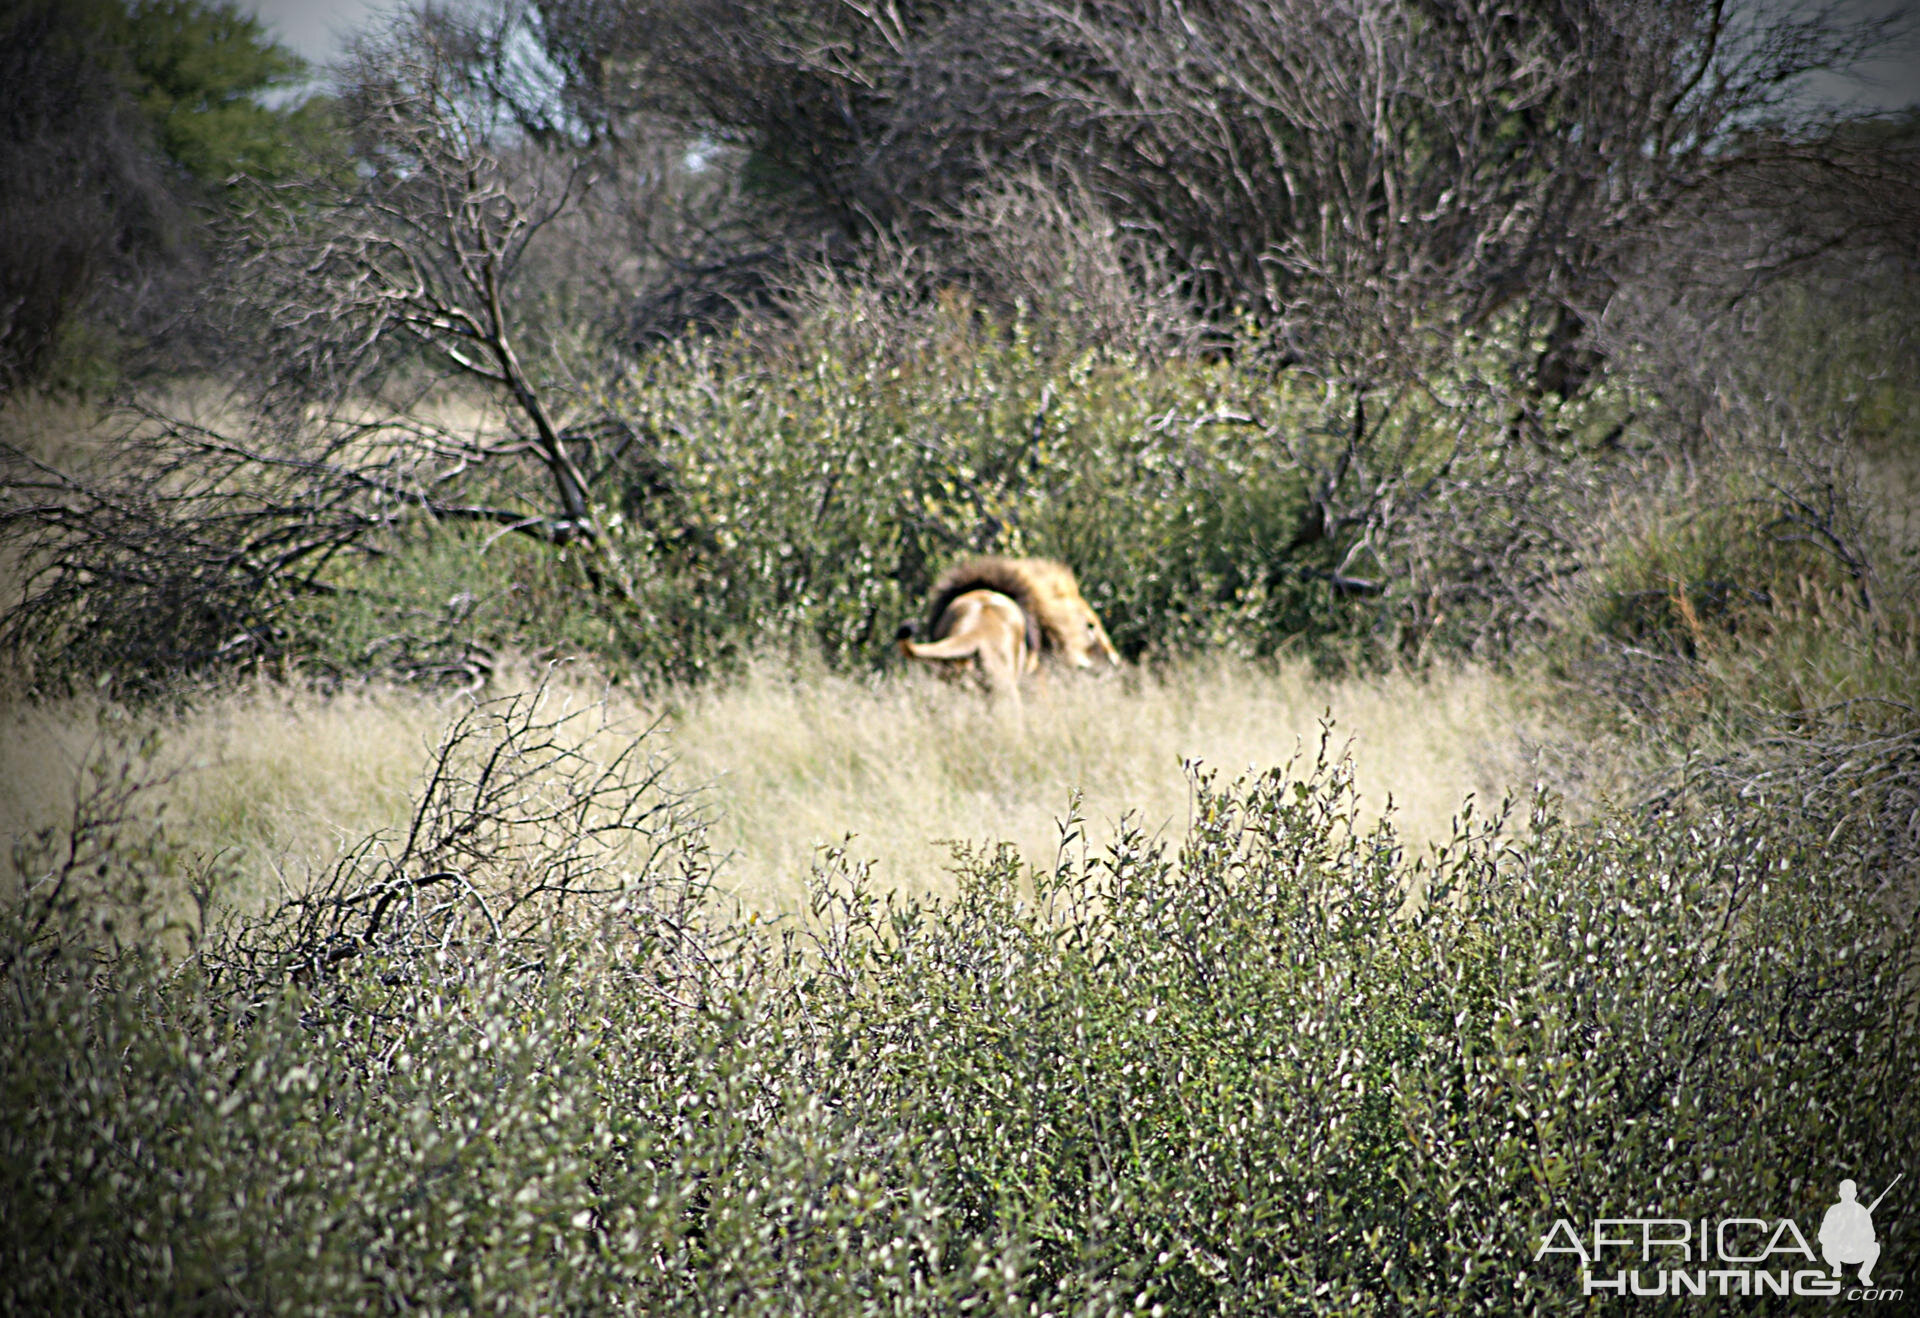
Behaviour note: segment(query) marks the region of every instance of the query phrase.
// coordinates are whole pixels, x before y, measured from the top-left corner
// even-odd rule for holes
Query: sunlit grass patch
[[[129,765],[142,783],[143,814],[167,839],[173,877],[184,882],[187,870],[218,871],[230,878],[220,897],[245,905],[324,868],[342,846],[404,819],[409,792],[445,714],[439,703],[416,692],[379,687],[349,689],[326,696],[273,683],[257,683],[173,712],[156,707],[136,713],[90,698],[16,705],[0,713],[0,779],[10,787],[0,804],[0,819],[9,837],[26,838],[49,825],[64,825],[92,765]]]
[[[1335,750],[1350,745],[1365,812],[1376,818],[1391,795],[1397,827],[1415,848],[1446,838],[1465,795],[1492,803],[1507,789],[1528,789],[1522,736],[1541,737],[1540,715],[1529,712],[1524,680],[1470,667],[1328,680],[1302,661],[1265,665],[1215,657],[1131,672],[1105,682],[1052,673],[1014,708],[916,674],[857,677],[763,659],[740,678],[637,700],[569,667],[549,679],[546,698],[556,710],[608,701],[585,746],[589,757],[606,760],[659,720],[654,746],[673,759],[667,777],[713,819],[719,890],[766,914],[802,906],[807,876],[821,849],[851,837],[850,854],[873,863],[876,884],[916,892],[951,890],[952,843],[1013,842],[1029,864],[1050,865],[1075,794],[1094,846],[1105,845],[1123,815],[1175,837],[1188,825],[1190,761],[1230,775],[1284,764],[1316,746],[1329,717]],[[64,822],[89,758],[139,762],[145,811],[166,837],[174,880],[217,869],[222,899],[243,907],[313,880],[365,835],[401,829],[436,740],[469,698],[374,683],[323,693],[262,681],[176,708],[130,712],[89,699],[18,705],[5,710],[0,773],[10,785],[0,815],[10,837]],[[505,665],[492,694],[531,688],[540,669]]]
[[[751,906],[793,909],[818,849],[852,836],[849,853],[872,863],[878,883],[915,890],[945,890],[952,842],[1012,841],[1030,864],[1051,864],[1059,841],[1059,825],[1076,793],[1096,846],[1108,839],[1124,813],[1146,828],[1177,836],[1188,823],[1190,761],[1232,774],[1284,764],[1316,746],[1328,717],[1336,749],[1349,743],[1367,812],[1377,817],[1391,795],[1397,826],[1414,847],[1446,839],[1465,795],[1495,801],[1507,789],[1527,790],[1521,733],[1540,733],[1540,715],[1527,713],[1522,681],[1471,667],[1327,680],[1298,660],[1261,665],[1216,656],[1098,681],[1056,673],[1028,692],[1018,709],[916,674],[864,680],[762,661],[739,680],[695,690],[670,701],[669,735],[683,781],[706,783],[718,818],[715,845],[733,854],[719,881]]]

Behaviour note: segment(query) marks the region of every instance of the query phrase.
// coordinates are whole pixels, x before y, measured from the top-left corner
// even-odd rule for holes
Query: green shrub
[[[626,450],[623,532],[638,599],[619,629],[613,654],[643,671],[692,676],[730,665],[771,638],[816,649],[834,666],[885,662],[897,624],[916,616],[933,578],[958,557],[981,552],[1055,556],[1071,564],[1122,652],[1130,657],[1222,646],[1255,656],[1297,646],[1322,659],[1384,653],[1410,635],[1465,646],[1507,629],[1564,545],[1567,492],[1593,483],[1582,435],[1621,405],[1607,397],[1559,409],[1553,458],[1517,459],[1509,435],[1514,405],[1497,386],[1502,348],[1465,346],[1450,378],[1368,390],[1361,401],[1317,378],[1262,369],[1254,343],[1241,359],[1154,361],[1110,349],[1080,352],[1040,345],[1024,326],[941,321],[916,345],[843,343],[823,324],[805,349],[771,355],[756,345],[685,342],[661,351],[611,403],[645,439]]]
[[[1837,593],[1844,588],[1844,576],[1813,546],[1770,536],[1768,509],[1751,503],[1730,503],[1675,514],[1639,537],[1624,536],[1610,544],[1591,611],[1592,630],[1603,639],[1646,646],[1695,658],[1711,649],[1717,639],[1758,627],[1769,630],[1774,611],[1811,587]]]
[[[390,673],[410,681],[468,682],[491,671],[505,651],[531,656],[586,654],[617,660],[631,653],[620,623],[603,601],[596,599],[580,562],[520,537],[463,526],[414,526],[376,546],[377,552],[335,570],[329,577],[330,593],[295,601],[288,625],[300,665],[314,675],[340,680],[371,671]]]
[[[1580,1285],[1570,1260],[1534,1257],[1554,1219],[1816,1217],[1843,1175],[1877,1185],[1920,1152],[1913,1096],[1914,933],[1846,816],[1810,821],[1731,800],[1576,829],[1541,802],[1518,834],[1466,812],[1451,845],[1409,862],[1387,823],[1359,831],[1350,773],[1323,753],[1317,766],[1222,785],[1197,775],[1191,825],[1176,849],[1130,829],[1105,856],[1088,856],[1070,820],[1053,870],[1030,874],[1008,850],[961,854],[952,901],[878,900],[859,868],[829,856],[804,926],[661,918],[648,880],[574,906],[488,950],[484,921],[462,920],[457,939],[389,939],[288,982],[203,956],[171,969],[135,956],[105,965],[20,938],[19,910],[6,917],[0,1283],[9,1310],[464,1311],[703,1313],[1531,1312],[1572,1308]],[[1898,1215],[1882,1231],[1889,1262],[1911,1253]]]
[[[1006,335],[973,330],[908,357],[826,346],[800,362],[741,345],[684,343],[665,350],[614,402],[640,437],[611,468],[620,512],[615,529],[635,584],[630,604],[597,596],[563,556],[501,536],[438,528],[385,545],[381,556],[328,576],[337,593],[303,603],[295,648],[327,671],[377,666],[417,676],[459,672],[470,650],[508,645],[592,653],[615,671],[686,679],[726,670],[768,645],[810,648],[838,668],[886,663],[898,624],[919,614],[933,579],[959,557],[984,552],[1057,556],[1072,564],[1127,655],[1227,642],[1258,653],[1338,628],[1324,579],[1328,548],[1301,556],[1288,547],[1303,517],[1305,482],[1273,437],[1324,425],[1312,400],[1219,363],[1156,367],[1117,355],[1041,353],[1019,328]]]
[[[979,334],[904,361],[877,353],[855,357],[826,346],[800,367],[687,348],[641,397],[645,424],[665,437],[660,456],[679,483],[657,506],[636,499],[635,518],[655,573],[642,587],[653,627],[682,663],[723,660],[766,631],[809,638],[834,663],[871,661],[887,650],[897,623],[916,616],[932,579],[952,561],[974,551],[1047,555],[1070,561],[1123,651],[1133,655],[1249,631],[1249,648],[1269,649],[1307,622],[1304,607],[1271,604],[1267,595],[1306,596],[1311,585],[1285,570],[1285,547],[1303,512],[1302,481],[1259,426],[1197,423],[1205,415],[1280,408],[1273,425],[1307,424],[1313,415],[1285,389],[1258,386],[1225,365],[1152,368],[1126,359],[1043,357],[1017,329],[1007,338]]]
[[[1736,449],[1718,455],[1725,469],[1646,497],[1637,518],[1596,538],[1586,572],[1564,595],[1571,604],[1546,648],[1548,669],[1574,698],[1569,707],[1592,728],[1627,739],[1636,751],[1739,753],[1746,744],[1802,737],[1795,724],[1845,713],[1850,702],[1885,701],[1907,712],[1894,721],[1911,731],[1920,694],[1913,657],[1920,642],[1911,569],[1887,553],[1831,465]]]
[[[898,911],[868,945],[863,1062],[849,1089],[918,1125],[970,1221],[1032,1240],[1036,1271],[1077,1298],[1117,1282],[1179,1312],[1528,1310],[1565,1304],[1578,1279],[1531,1266],[1550,1221],[1612,1212],[1693,1219],[1743,1215],[1773,1203],[1802,1218],[1854,1158],[1892,1170],[1920,1134],[1901,1074],[1912,1058],[1897,1023],[1910,1006],[1911,945],[1869,897],[1878,875],[1717,812],[1704,824],[1574,831],[1543,812],[1517,844],[1476,829],[1421,867],[1406,867],[1387,829],[1355,837],[1348,783],[1323,768],[1303,781],[1277,773],[1224,790],[1198,782],[1193,825],[1177,860],[1134,836],[1096,867],[1067,866],[1022,910],[1007,857],[973,863],[953,908]],[[1395,919],[1410,889],[1425,901],[1419,913]]]

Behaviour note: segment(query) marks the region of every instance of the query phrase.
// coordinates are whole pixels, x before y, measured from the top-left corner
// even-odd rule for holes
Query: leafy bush
[[[288,626],[308,674],[336,681],[371,671],[391,673],[409,682],[474,684],[495,669],[502,652],[511,650],[542,657],[558,653],[621,657],[615,621],[593,594],[580,565],[516,537],[459,526],[408,527],[377,546],[380,552],[337,568],[330,578],[331,594],[297,600]]]
[[[1126,654],[1247,631],[1249,648],[1268,648],[1301,628],[1312,587],[1309,564],[1285,565],[1285,547],[1305,508],[1303,481],[1252,414],[1264,403],[1276,427],[1310,423],[1291,389],[1264,387],[1224,365],[1155,369],[1123,357],[1042,354],[1017,325],[1006,338],[959,322],[923,353],[843,352],[829,345],[792,364],[759,362],[745,353],[682,351],[635,398],[645,426],[661,436],[660,460],[677,482],[665,499],[632,499],[636,528],[649,536],[655,586],[642,586],[650,635],[683,665],[723,662],[765,632],[809,638],[836,664],[884,655],[898,622],[917,615],[932,579],[951,561],[974,551],[1053,555],[1071,563]]]
[[[1360,831],[1350,773],[1323,752],[1315,765],[1223,785],[1197,774],[1191,825],[1177,849],[1129,830],[1105,856],[1088,856],[1070,819],[1053,869],[1028,873],[1009,850],[961,854],[952,901],[878,900],[860,868],[831,855],[804,926],[666,916],[651,869],[595,905],[558,904],[532,946],[463,920],[458,936],[376,940],[317,975],[232,974],[233,957],[89,962],[75,945],[22,947],[20,909],[6,917],[0,1270],[7,1308],[705,1312],[1510,1312],[1565,1308],[1578,1280],[1533,1259],[1551,1221],[1641,1211],[1661,1217],[1811,1216],[1843,1175],[1909,1164],[1920,1148],[1911,1079],[1916,947],[1902,902],[1866,864],[1858,818],[1830,816],[1824,828],[1707,798],[1679,812],[1576,829],[1541,802],[1518,834],[1466,812],[1452,844],[1410,862],[1386,823]],[[240,944],[301,927],[270,914]],[[1906,1257],[1899,1218],[1883,1232],[1890,1257]]]
[[[876,1010],[856,1087],[884,1110],[913,1113],[973,1220],[1030,1239],[1035,1271],[1080,1301],[1115,1283],[1180,1312],[1526,1309],[1562,1302],[1575,1281],[1530,1266],[1550,1220],[1604,1204],[1686,1218],[1735,1215],[1742,1204],[1799,1203],[1842,1175],[1833,1159],[1872,1149],[1874,1166],[1895,1167],[1919,1130],[1899,1077],[1909,1060],[1897,1026],[1911,946],[1870,898],[1875,872],[1835,873],[1835,861],[1717,813],[1703,827],[1615,825],[1584,835],[1539,812],[1525,841],[1502,846],[1491,829],[1472,829],[1424,866],[1406,867],[1387,829],[1354,836],[1348,782],[1324,765],[1303,781],[1277,773],[1224,790],[1198,782],[1193,824],[1177,861],[1135,837],[1096,867],[1068,866],[1022,911],[1007,858],[975,864],[952,910],[895,912],[865,947],[888,1009]]]
[[[450,406],[373,427],[359,413],[283,433],[163,421],[117,449],[125,469],[82,480],[0,450],[17,482],[0,524],[17,526],[31,579],[0,640],[29,653],[49,686],[107,671],[152,690],[173,674],[299,656],[320,671],[473,681],[501,647],[593,653],[613,673],[685,679],[728,670],[759,649],[797,647],[845,670],[889,662],[897,625],[919,614],[933,579],[956,559],[982,551],[1063,558],[1129,658],[1219,647],[1257,656],[1297,647],[1321,661],[1370,660],[1436,647],[1502,656],[1516,637],[1541,630],[1543,589],[1580,565],[1573,529],[1640,457],[1619,439],[1632,418],[1622,389],[1600,386],[1574,403],[1550,403],[1513,388],[1513,364],[1536,350],[1517,322],[1471,341],[1422,379],[1365,383],[1267,369],[1264,345],[1249,338],[1238,357],[1162,359],[987,318],[963,298],[898,306],[844,290],[792,343],[681,340],[575,401],[595,423],[549,429],[596,510],[594,537],[559,533],[547,496],[493,462],[526,447]]]
[[[682,344],[664,351],[610,401],[637,435],[608,466],[621,516],[612,531],[633,571],[631,603],[598,599],[569,565],[505,538],[444,530],[394,540],[384,558],[333,573],[337,594],[306,602],[295,646],[332,671],[391,665],[416,674],[456,671],[472,646],[559,646],[598,654],[613,670],[687,678],[725,670],[766,645],[799,645],[847,668],[885,662],[897,624],[918,614],[933,579],[955,559],[974,552],[1056,555],[1072,563],[1122,648],[1133,655],[1229,638],[1259,652],[1339,624],[1314,612],[1328,598],[1326,553],[1294,555],[1287,546],[1306,508],[1305,479],[1269,431],[1320,425],[1311,402],[1222,364],[1157,368],[1122,355],[1043,353],[1018,327],[1004,336],[958,320],[924,351],[902,355],[889,344],[819,348],[798,359],[770,357],[750,344]]]
[[[464,672],[476,647],[561,647],[597,654],[612,671],[687,679],[728,670],[759,649],[796,645],[843,669],[887,663],[898,623],[917,616],[933,579],[956,558],[983,552],[1055,556],[1071,564],[1123,653],[1134,658],[1222,646],[1257,656],[1296,646],[1325,661],[1421,647],[1494,648],[1537,621],[1535,600],[1571,557],[1570,509],[1591,496],[1615,451],[1593,449],[1586,433],[1617,421],[1622,404],[1607,394],[1523,422],[1540,443],[1517,444],[1515,401],[1497,382],[1512,346],[1489,342],[1463,353],[1447,377],[1352,396],[1317,379],[1224,359],[1163,362],[1111,348],[1081,351],[981,317],[961,298],[928,312],[869,303],[849,294],[848,331],[800,335],[801,346],[688,340],[661,350],[593,406],[619,418],[620,437],[583,462],[619,486],[600,497],[620,512],[608,531],[633,581],[628,599],[596,593],[582,568],[507,537],[446,530],[394,539],[384,559],[338,567],[328,579],[338,593],[306,601],[294,646],[338,672],[374,663],[415,674]]]
[[[1672,515],[1640,537],[1623,537],[1613,544],[1602,569],[1605,579],[1596,589],[1591,618],[1593,632],[1602,639],[1646,646],[1691,658],[1710,651],[1717,639],[1756,627],[1767,628],[1776,609],[1816,588],[1838,594],[1846,583],[1816,548],[1769,535],[1770,520],[1764,507],[1722,505]]]

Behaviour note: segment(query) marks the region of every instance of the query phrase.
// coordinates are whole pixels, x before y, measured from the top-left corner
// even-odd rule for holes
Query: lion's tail
[[[956,661],[976,657],[980,648],[980,637],[976,634],[951,637],[924,643],[915,641],[916,628],[912,623],[902,624],[896,635],[901,653],[907,658],[931,661]]]

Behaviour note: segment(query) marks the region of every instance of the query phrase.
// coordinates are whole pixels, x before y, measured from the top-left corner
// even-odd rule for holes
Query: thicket
[[[1627,800],[1570,823],[1548,798],[1417,858],[1358,816],[1338,758],[1224,785],[1196,771],[1188,832],[1089,855],[1070,817],[1055,867],[963,851],[952,901],[876,896],[886,879],[830,856],[805,918],[768,924],[725,909],[698,815],[637,730],[586,737],[533,699],[474,711],[451,730],[408,818],[263,912],[223,908],[221,858],[183,855],[149,811],[137,763],[96,762],[65,825],[18,841],[0,931],[0,1308],[101,1310],[418,1308],[681,1312],[1547,1311],[1567,1307],[1578,1281],[1532,1255],[1555,1216],[1815,1217],[1841,1178],[1912,1163],[1920,752],[1912,550],[1870,518],[1855,463],[1914,455],[1912,135],[1895,125],[1798,128],[1773,115],[1794,74],[1869,46],[1874,32],[1813,22],[1733,34],[1718,4],[1495,6],[1186,6],[1140,4],[777,8],[708,3],[417,8],[358,45],[339,90],[353,161],[235,183],[217,288],[242,389],[192,409],[143,401],[88,461],[5,449],[6,647],[31,692],[102,686],[145,699],[235,670],[482,683],[501,650],[580,655],[639,683],[722,675],[760,648],[804,647],[847,669],[889,662],[891,633],[953,558],[987,550],[1067,559],[1128,657],[1303,648],[1329,664],[1418,661],[1439,652],[1534,664],[1581,729],[1637,755]],[[1897,1215],[1882,1236],[1889,1260],[1913,1254]]]
[[[1465,653],[1502,663],[1545,646],[1568,672],[1646,711],[1705,660],[1769,653],[1769,638],[1811,637],[1816,619],[1838,647],[1870,634],[1901,652],[1911,563],[1869,531],[1856,467],[1864,445],[1904,463],[1912,398],[1896,368],[1912,345],[1889,320],[1863,334],[1855,356],[1801,354],[1796,343],[1857,331],[1852,304],[1815,279],[1757,310],[1722,358],[1766,383],[1718,377],[1703,403],[1669,372],[1618,367],[1569,402],[1530,396],[1523,367],[1544,341],[1504,322],[1412,381],[1355,394],[1306,369],[1265,370],[1251,341],[1243,355],[1157,360],[1145,353],[1063,344],[1025,321],[999,322],[962,298],[923,310],[846,291],[775,346],[747,336],[689,340],[657,350],[593,390],[597,429],[560,431],[569,469],[581,475],[594,536],[554,512],[546,462],[490,465],[486,453],[530,448],[486,411],[470,424],[344,416],[316,455],[270,426],[252,435],[143,417],[121,446],[121,470],[89,483],[43,467],[19,472],[13,521],[41,571],[7,628],[48,685],[114,672],[136,690],[177,673],[286,662],[339,679],[373,671],[471,683],[504,651],[590,654],[610,672],[644,683],[728,673],[757,650],[797,647],[856,671],[892,661],[891,637],[947,563],[975,551],[1054,555],[1070,563],[1129,659],[1222,647],[1257,656],[1293,648],[1334,667]],[[420,465],[423,432],[451,475]]]
[[[290,643],[331,672],[353,672],[390,645],[423,670],[477,646],[525,643],[582,648],[641,680],[723,673],[759,648],[801,646],[847,668],[886,664],[893,634],[949,562],[974,551],[1050,555],[1071,563],[1124,653],[1133,658],[1222,645],[1253,655],[1300,647],[1332,663],[1420,652],[1434,643],[1493,655],[1539,621],[1540,590],[1573,565],[1573,527],[1628,451],[1599,443],[1627,419],[1620,390],[1533,412],[1532,443],[1515,436],[1514,398],[1489,382],[1496,345],[1413,388],[1343,398],[1311,375],[1254,370],[1227,358],[1162,362],[1107,349],[1061,350],[1021,322],[995,323],[961,300],[909,322],[846,332],[859,306],[807,323],[782,352],[743,338],[686,342],[649,357],[610,387],[605,405],[619,432],[595,465],[607,531],[626,573],[625,599],[597,603],[585,573],[497,530],[436,535],[329,577],[340,592],[294,611]]]
[[[6,450],[7,527],[26,579],[0,636],[47,687],[102,675],[151,693],[180,676],[286,662],[472,681],[501,646],[583,648],[642,681],[723,671],[754,646],[806,646],[838,664],[884,663],[887,637],[947,561],[971,551],[1050,552],[1074,563],[1130,656],[1219,644],[1258,654],[1297,644],[1332,662],[1458,651],[1499,658],[1551,629],[1565,586],[1599,562],[1587,529],[1674,464],[1732,464],[1755,479],[1856,577],[1865,565],[1819,470],[1782,482],[1752,453],[1794,427],[1771,398],[1752,416],[1715,414],[1714,396],[1765,396],[1725,355],[1687,358],[1707,326],[1746,316],[1791,271],[1819,296],[1870,262],[1909,283],[1912,137],[1894,125],[1790,124],[1780,99],[1802,73],[1874,48],[1882,26],[1610,1],[1539,8],[1537,29],[1489,11],[1208,7],[1176,23],[1152,6],[1016,7],[992,42],[990,12],[968,4],[794,12],[733,5],[416,7],[362,36],[337,74],[343,148],[283,177],[264,167],[234,185],[216,284],[240,389],[198,411],[146,402],[95,471]],[[949,137],[979,159],[915,174],[900,161]],[[665,340],[637,325],[669,303],[703,331]],[[1708,609],[1752,572],[1710,569]],[[1636,629],[1631,600],[1601,630]],[[1184,182],[1149,164],[1192,158]]]
[[[1648,818],[1573,826],[1536,801],[1524,831],[1464,809],[1456,838],[1427,856],[1408,857],[1387,822],[1361,830],[1349,771],[1329,754],[1228,785],[1196,773],[1191,823],[1174,843],[1125,830],[1106,854],[1090,854],[1070,814],[1053,867],[1031,871],[1011,852],[961,852],[951,901],[884,896],[837,852],[816,872],[809,918],[771,924],[731,919],[713,903],[698,823],[642,758],[603,770],[580,758],[537,696],[463,717],[442,745],[406,831],[355,848],[317,889],[244,921],[188,918],[189,953],[166,963],[135,941],[109,956],[68,871],[6,911],[0,1285],[9,1308],[91,1312],[421,1310],[688,1312],[1528,1312],[1564,1310],[1578,1292],[1570,1260],[1534,1257],[1552,1220],[1614,1211],[1684,1219],[1818,1215],[1841,1177],[1873,1177],[1920,1154],[1911,1086],[1916,988],[1911,894],[1886,887],[1860,817],[1842,807],[1814,819],[1721,794]],[[146,853],[123,847],[103,869],[132,882]],[[1881,1230],[1887,1257],[1905,1257],[1909,1233],[1896,1215]]]

